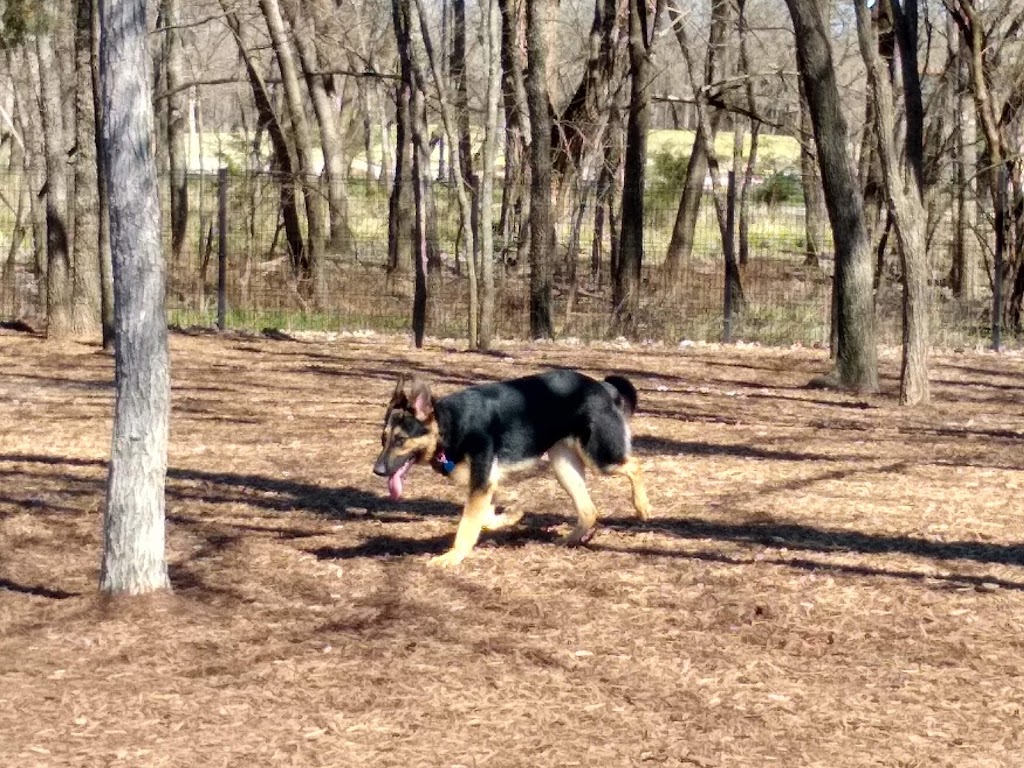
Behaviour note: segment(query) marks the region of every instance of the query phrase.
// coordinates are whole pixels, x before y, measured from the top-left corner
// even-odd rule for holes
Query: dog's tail
[[[637,411],[638,395],[636,388],[627,378],[617,375],[612,375],[604,378],[604,384],[612,396],[616,406],[620,408],[628,419]]]

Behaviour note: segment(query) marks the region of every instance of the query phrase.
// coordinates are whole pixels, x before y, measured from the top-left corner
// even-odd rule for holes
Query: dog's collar
[[[435,454],[431,461],[431,466],[439,473],[447,477],[452,473],[456,464],[446,457],[444,450],[442,449]]]

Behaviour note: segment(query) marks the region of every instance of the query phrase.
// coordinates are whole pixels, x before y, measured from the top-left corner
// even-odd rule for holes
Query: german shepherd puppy
[[[572,370],[554,370],[518,379],[470,387],[436,400],[423,380],[400,377],[387,409],[382,437],[383,449],[373,467],[374,474],[387,478],[391,498],[400,498],[406,474],[414,464],[428,464],[436,471],[468,485],[468,495],[451,550],[431,560],[431,565],[452,566],[461,562],[474,547],[482,530],[492,531],[515,524],[523,514],[495,513],[494,496],[499,482],[509,474],[538,466],[545,455],[558,481],[571,498],[578,516],[576,526],[562,541],[573,546],[588,541],[597,523],[597,511],[584,482],[585,467],[629,478],[636,517],[647,520],[651,512],[640,465],[631,452],[631,436],[628,423],[637,406],[637,390],[624,376],[610,376],[601,382]]]

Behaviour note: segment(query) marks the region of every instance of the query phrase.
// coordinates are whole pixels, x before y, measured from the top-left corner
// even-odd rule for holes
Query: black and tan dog
[[[631,438],[628,422],[638,405],[635,387],[622,376],[610,376],[601,382],[572,370],[553,370],[538,375],[471,387],[435,400],[425,382],[401,377],[388,406],[382,438],[383,449],[374,466],[374,473],[387,479],[392,498],[400,498],[406,474],[414,464],[429,463],[436,471],[468,485],[468,497],[451,550],[431,560],[431,564],[445,566],[459,564],[475,545],[482,530],[496,530],[517,523],[521,515],[495,513],[494,497],[499,482],[509,474],[538,466],[546,456],[558,481],[572,499],[579,520],[563,542],[575,545],[589,540],[597,521],[597,511],[584,483],[585,467],[630,479],[633,505],[639,519],[647,519],[651,511],[639,462],[631,453]]]

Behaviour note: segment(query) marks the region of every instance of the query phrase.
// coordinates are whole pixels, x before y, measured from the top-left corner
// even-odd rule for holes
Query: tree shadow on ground
[[[684,455],[703,456],[734,456],[739,458],[784,461],[832,462],[836,461],[863,460],[864,457],[835,454],[824,454],[759,448],[745,444],[718,444],[694,441],[683,441],[656,436],[638,435],[633,438],[633,446],[637,454],[659,456]]]
[[[80,596],[78,593],[36,585],[28,585],[19,583],[6,578],[0,577],[0,592],[4,591],[47,598],[49,599],[60,600]]]
[[[738,543],[772,550],[781,548],[815,553],[877,555],[903,554],[938,562],[961,561],[1024,567],[1024,545],[970,541],[940,541],[917,536],[870,533],[787,522],[728,522],[690,517],[657,519],[644,523],[618,518],[604,518],[601,525],[617,531],[643,531],[677,539]],[[334,520],[366,519],[367,515],[385,513],[381,522],[410,522],[433,514],[456,518],[458,506],[443,501],[411,500],[396,502],[354,487],[331,488],[251,474],[209,472],[171,468],[168,473],[168,496],[179,500],[199,498],[208,503],[242,503],[273,512],[306,511]],[[450,544],[452,533],[427,539],[385,535],[374,536],[351,548],[322,547],[308,550],[319,558],[388,557],[443,552]],[[554,526],[567,520],[558,516],[530,514],[527,525],[486,535],[486,545],[504,547],[555,539]],[[766,488],[762,487],[717,499],[718,503],[735,503],[782,490],[795,490],[825,480],[834,480],[858,472],[896,473],[906,466],[905,461],[889,465],[839,469]],[[230,545],[244,533],[225,533],[237,524],[239,531],[252,531],[252,525],[215,520],[202,534],[208,541],[196,556],[211,556]],[[107,466],[102,460],[0,453],[0,463],[39,463],[52,466]],[[60,597],[73,595],[43,587],[27,587],[0,580],[0,589]],[[886,570],[867,566],[840,566],[828,563],[808,563],[808,567],[887,575]],[[624,554],[671,556],[671,551],[623,547]],[[202,527],[204,520],[170,514],[169,521]],[[187,494],[174,482],[185,480],[199,482],[198,494]],[[289,538],[302,538],[302,529],[262,529]],[[969,576],[949,576],[964,583],[1001,582],[997,579]],[[180,583],[187,583],[187,572],[177,574]],[[1006,582],[1013,588],[1024,588],[1014,582]],[[933,578],[912,574],[907,578]],[[706,557],[726,557],[710,552]],[[787,565],[800,560],[784,560]]]

